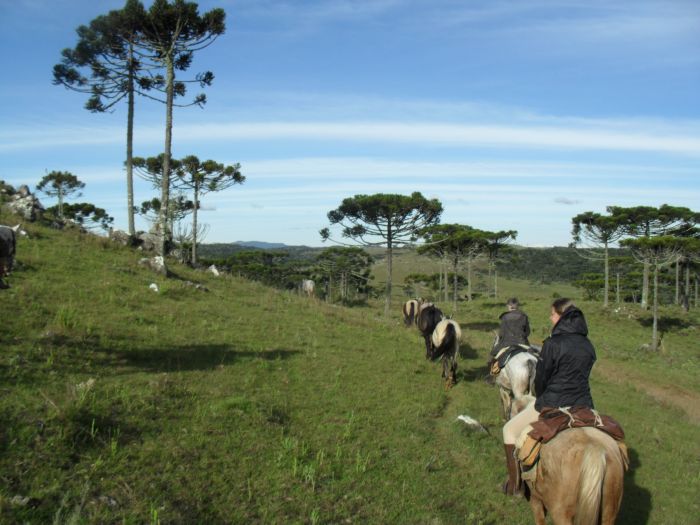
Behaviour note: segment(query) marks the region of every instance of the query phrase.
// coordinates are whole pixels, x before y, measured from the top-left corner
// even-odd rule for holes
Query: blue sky
[[[191,72],[213,70],[215,77],[205,108],[182,108],[175,111],[173,153],[177,158],[191,154],[227,163],[241,162],[246,184],[204,198],[201,219],[211,227],[205,242],[250,240],[321,246],[318,230],[328,224],[326,213],[354,193],[421,193],[444,203],[443,220],[491,230],[517,229],[517,243],[536,247],[569,244],[571,217],[586,210],[604,212],[606,205],[678,205],[700,210],[700,2],[695,0],[633,1],[520,0],[500,1],[416,0],[210,0],[199,2],[200,11],[222,6],[227,14],[227,33],[195,57]],[[71,171],[87,184],[81,199],[98,204],[115,217],[117,227],[126,228],[125,152],[125,105],[108,114],[92,114],[83,109],[85,96],[51,84],[51,72],[63,48],[76,45],[75,28],[124,3],[110,0],[0,0],[0,36],[3,77],[0,89],[0,180],[34,187],[47,170]],[[162,152],[164,109],[154,102],[137,100],[135,154],[148,157]],[[137,203],[157,195],[145,182],[136,183]]]

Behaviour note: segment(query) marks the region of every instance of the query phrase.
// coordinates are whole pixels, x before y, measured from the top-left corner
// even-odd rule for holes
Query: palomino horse
[[[527,396],[534,396],[534,382],[537,359],[530,351],[517,353],[507,360],[505,365],[497,375],[495,381],[499,388],[499,392],[501,399],[503,419],[508,420],[525,408],[530,398]],[[497,345],[498,335],[493,345]]]
[[[448,388],[456,383],[457,357],[459,351],[461,339],[461,329],[458,323],[449,319],[444,319],[439,322],[435,328],[431,336],[431,340],[432,346],[430,356],[431,360],[436,360],[441,357],[442,365],[442,378],[445,379],[445,387]]]
[[[561,432],[552,440],[542,445],[534,481],[524,478],[530,490],[530,503],[536,525],[546,525],[545,515],[549,513],[555,525],[613,525],[620,507],[623,493],[623,480],[626,463],[616,441],[603,431],[590,427],[570,428]]]

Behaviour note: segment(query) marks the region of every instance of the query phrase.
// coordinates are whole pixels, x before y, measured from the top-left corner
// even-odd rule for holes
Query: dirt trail
[[[604,363],[599,361],[596,365],[594,370],[598,372],[605,380],[620,384],[645,385],[642,387],[636,387],[638,391],[645,393],[657,401],[681,410],[686,413],[689,420],[696,425],[700,425],[700,394],[672,385],[665,385],[651,384],[640,376],[632,371],[617,364],[613,365]]]

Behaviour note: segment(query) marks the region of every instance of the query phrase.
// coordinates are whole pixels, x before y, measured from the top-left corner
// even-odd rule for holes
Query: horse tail
[[[439,322],[433,332],[431,339],[434,347],[440,350],[440,354],[445,353],[456,356],[458,352],[461,335],[461,331],[457,323],[451,320],[444,320]]]
[[[417,312],[417,305],[416,301],[410,301],[409,304],[410,305],[406,323],[406,326],[410,326],[414,324],[416,320]]]
[[[412,301],[407,301],[409,302],[404,303],[402,307],[402,311],[404,318],[404,323],[407,327],[412,324],[413,312],[413,305]]]
[[[535,381],[536,367],[537,361],[533,359],[528,359],[527,362],[529,378],[529,395],[535,396]]]
[[[579,486],[577,506],[574,522],[575,525],[582,525],[597,524],[599,520],[602,499],[603,485],[605,478],[606,468],[607,464],[606,459],[606,451],[605,447],[598,443],[594,442],[589,444],[586,448],[583,455],[579,480]]]

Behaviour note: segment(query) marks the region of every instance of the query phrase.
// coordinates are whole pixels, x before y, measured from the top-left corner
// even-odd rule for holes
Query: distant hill
[[[287,245],[283,243],[274,243],[259,241],[237,241],[232,243],[213,243],[203,244],[199,246],[198,251],[201,256],[206,259],[225,259],[236,253],[243,251],[258,250],[283,251],[288,253],[295,258],[313,257],[315,253],[323,249],[305,246],[297,246]]]
[[[237,244],[237,245],[259,249],[282,249],[287,247],[287,245],[283,243],[272,243],[260,241],[236,241],[232,244]]]

